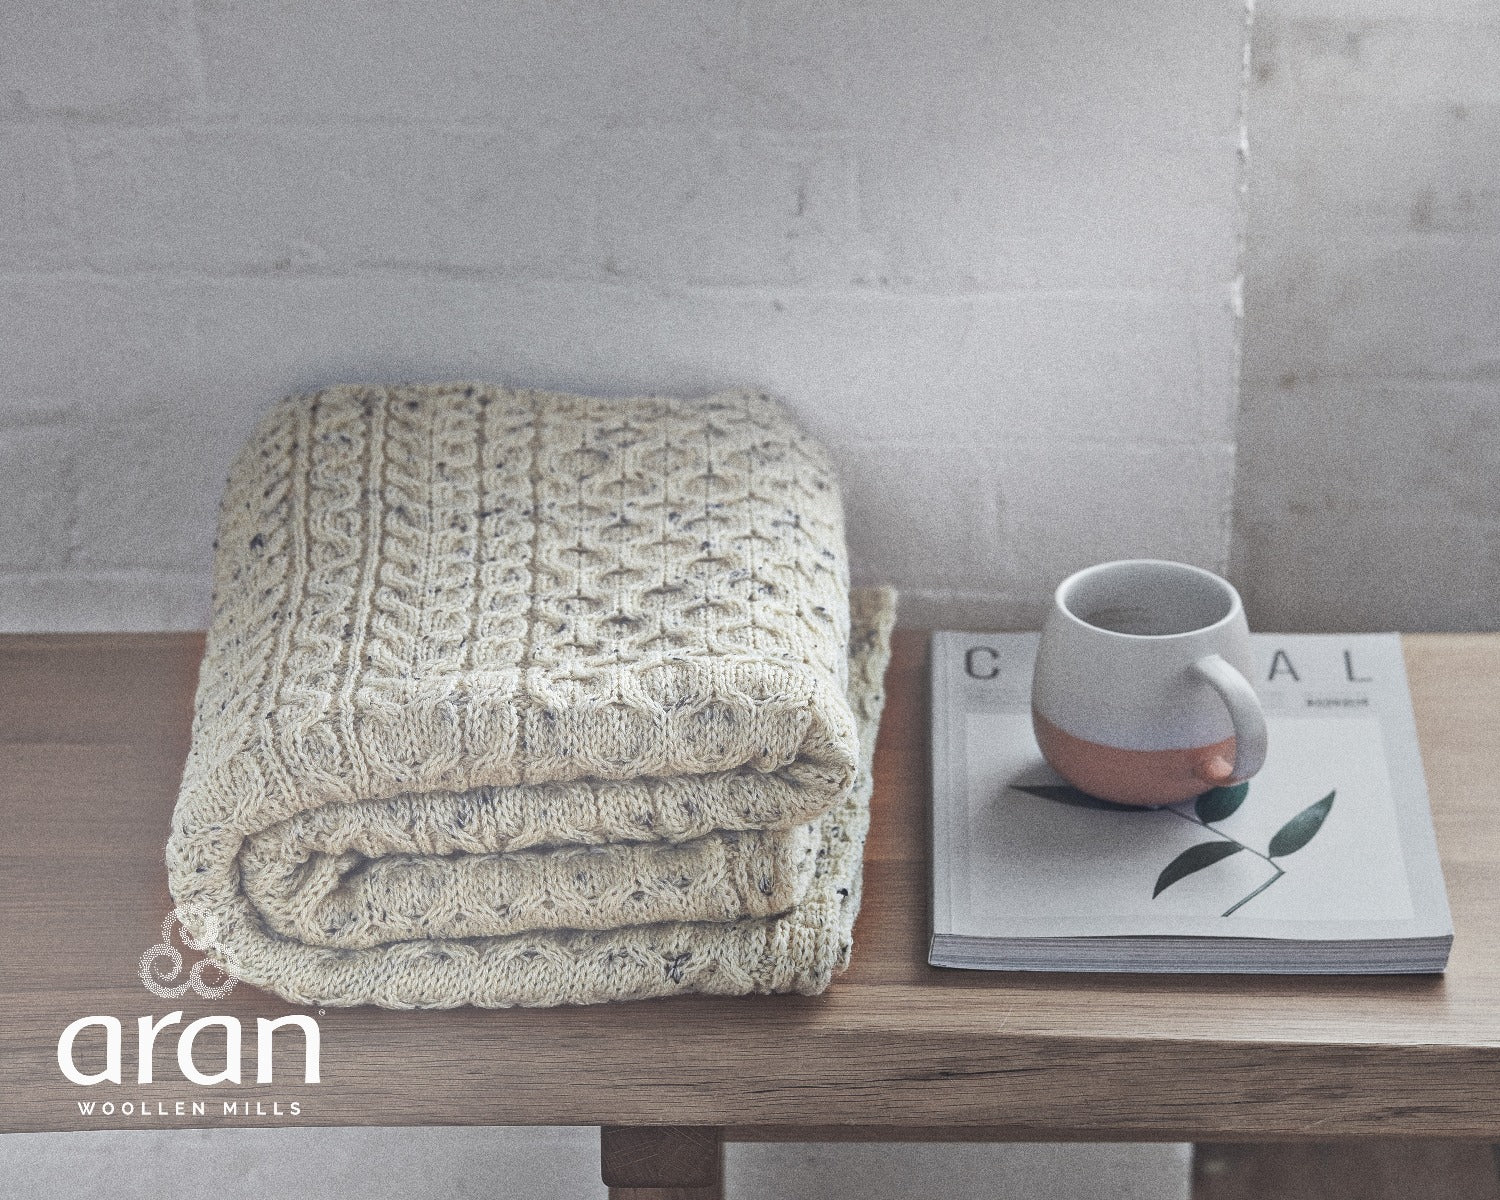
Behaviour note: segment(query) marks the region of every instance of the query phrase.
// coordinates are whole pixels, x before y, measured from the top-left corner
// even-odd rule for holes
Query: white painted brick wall
[[[1031,624],[1055,579],[1088,560],[1141,553],[1225,566],[1234,457],[1239,87],[1244,18],[1240,0],[1024,3],[1019,0],[767,2],[428,0],[424,3],[11,0],[0,19],[0,628],[189,628],[204,623],[214,508],[228,460],[261,409],[281,393],[341,381],[470,377],[602,393],[760,385],[785,396],[829,443],[845,477],[856,576],[899,585],[909,623]]]

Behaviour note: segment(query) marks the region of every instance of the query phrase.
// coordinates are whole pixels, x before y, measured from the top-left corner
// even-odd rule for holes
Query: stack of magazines
[[[1454,934],[1435,841],[1399,640],[1396,635],[1253,635],[1257,688],[1267,715],[1271,749],[1264,767],[1251,781],[1161,809],[1128,808],[1097,799],[1068,786],[1043,760],[1032,734],[1028,695],[1038,635],[939,633],[933,638],[933,931],[929,959],[936,966],[1004,970],[1167,972],[1375,973],[1442,972]]]

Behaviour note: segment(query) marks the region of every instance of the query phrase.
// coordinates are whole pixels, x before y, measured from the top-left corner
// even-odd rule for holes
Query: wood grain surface
[[[946,971],[928,967],[926,636],[904,632],[899,637],[877,757],[875,809],[853,968],[822,997],[686,998],[582,1009],[426,1012],[301,1009],[242,984],[222,1000],[160,1000],[142,987],[136,967],[168,912],[162,848],[184,756],[201,638],[195,634],[0,637],[0,906],[4,914],[0,992],[0,1130],[276,1124],[511,1124],[724,1125],[746,1130],[970,1128],[1022,1139],[1320,1140],[1367,1135],[1500,1139],[1500,748],[1500,635],[1425,635],[1404,641],[1458,938],[1446,978],[1060,976]],[[135,1021],[180,1007],[186,1018],[229,1013],[245,1025],[246,1080],[254,1080],[254,1018],[306,1011],[322,1029],[322,1083],[303,1085],[296,1055],[277,1062],[277,1082],[197,1086],[182,1079],[170,1030],[158,1041],[154,1084],[136,1085]],[[57,1037],[70,1021],[93,1013],[117,1016],[125,1027],[124,1083],[81,1087],[63,1077],[57,1061]],[[208,1069],[215,1043],[202,1039],[198,1058]]]

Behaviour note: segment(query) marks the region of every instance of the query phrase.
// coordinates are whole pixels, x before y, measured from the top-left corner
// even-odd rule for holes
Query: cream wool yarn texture
[[[685,991],[819,990],[848,953],[868,803],[868,763],[894,600],[888,592],[857,593],[851,610],[837,485],[824,453],[769,396],[742,391],[698,399],[603,399],[458,384],[332,389],[275,405],[233,465],[220,516],[213,615],[199,682],[192,741],[167,852],[172,893],[239,976],[301,1002],[423,1006],[582,1003]]]

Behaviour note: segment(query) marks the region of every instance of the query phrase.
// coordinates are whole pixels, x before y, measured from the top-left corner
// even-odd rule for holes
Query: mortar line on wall
[[[182,29],[189,61],[189,73],[195,93],[194,97],[200,110],[206,109],[208,103],[207,66],[204,56],[204,41],[201,21],[195,0],[179,0],[179,11],[182,16]]]
[[[337,268],[256,266],[221,270],[134,266],[114,268],[95,264],[9,269],[0,266],[0,279],[148,279],[237,282],[271,279],[331,281],[377,275],[405,279],[415,276],[453,282],[485,282],[514,286],[586,284],[592,288],[616,292],[674,296],[730,296],[760,302],[773,298],[917,300],[953,304],[1036,296],[1067,297],[1128,297],[1210,302],[1220,299],[1220,292],[1176,287],[1076,286],[1023,286],[974,290],[899,289],[851,283],[812,286],[788,283],[716,283],[621,276],[552,273],[534,274],[519,270],[400,261],[365,262]]]
[[[1408,390],[1430,387],[1435,389],[1458,388],[1481,388],[1486,395],[1493,394],[1496,379],[1500,377],[1500,364],[1493,368],[1472,368],[1467,373],[1405,374],[1354,369],[1344,370],[1321,367],[1302,373],[1292,387],[1334,384],[1367,386],[1385,384],[1397,384]],[[1246,375],[1244,383],[1264,386],[1277,385],[1285,372],[1274,374],[1257,372]]]
[[[1002,436],[988,439],[978,435],[958,442],[950,439],[914,437],[862,438],[840,438],[835,435],[825,435],[830,445],[853,449],[889,447],[911,450],[953,451],[975,448],[984,450],[1019,449],[1050,449],[1062,445],[1073,447],[1107,447],[1125,452],[1163,448],[1189,447],[1206,453],[1233,450],[1232,442],[1170,435],[1125,438],[1121,436],[1059,433],[1054,430],[1044,437]]]
[[[125,581],[136,579],[160,579],[165,578],[196,581],[207,579],[210,566],[206,562],[199,568],[188,568],[180,566],[147,566],[131,567],[94,565],[79,561],[62,567],[39,569],[15,565],[0,565],[0,579],[25,579],[35,581],[89,579]]]
[[[640,132],[667,135],[677,132],[728,137],[755,135],[794,140],[846,137],[850,130],[837,124],[813,125],[706,120],[604,121],[597,125],[575,119],[508,120],[499,115],[479,117],[449,116],[415,117],[396,114],[361,116],[356,114],[330,113],[308,116],[232,111],[214,111],[206,92],[206,68],[193,73],[202,75],[203,94],[193,97],[200,107],[195,111],[173,111],[171,101],[144,113],[123,107],[57,109],[27,106],[0,111],[0,127],[48,126],[201,132],[211,130],[290,130],[304,132],[338,132],[363,129],[525,135],[592,132],[610,134]],[[201,56],[201,37],[197,37],[197,53]]]
[[[82,553],[81,527],[83,516],[81,492],[83,478],[82,425],[80,419],[79,407],[76,402],[69,402],[64,410],[64,419],[74,425],[75,435],[66,453],[63,470],[67,499],[67,511],[64,521],[62,567],[66,569],[78,564]]]

